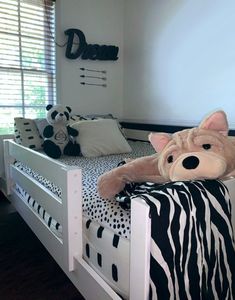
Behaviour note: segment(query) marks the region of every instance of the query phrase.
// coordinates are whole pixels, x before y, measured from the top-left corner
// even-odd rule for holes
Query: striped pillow
[[[20,144],[24,146],[35,150],[42,149],[42,146],[43,140],[38,130],[34,121],[35,120],[19,117],[18,118],[14,118],[14,127],[15,139],[16,143]]]

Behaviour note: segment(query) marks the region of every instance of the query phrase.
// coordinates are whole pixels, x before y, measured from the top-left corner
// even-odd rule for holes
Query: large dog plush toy
[[[73,141],[72,138],[78,136],[78,132],[76,129],[72,128],[68,125],[70,117],[71,109],[69,106],[56,105],[54,106],[49,104],[46,108],[47,112],[47,120],[49,124],[45,128],[43,132],[43,136],[44,140],[43,147],[44,150],[47,155],[53,158],[59,158],[63,154],[67,155],[74,156],[80,155],[80,145]]]
[[[235,168],[235,144],[232,138],[228,138],[228,124],[226,116],[223,111],[217,111],[202,121],[199,127],[182,130],[171,135],[164,133],[150,133],[149,138],[150,142],[157,153],[152,155],[135,159],[104,174],[98,180],[98,191],[101,197],[106,198],[112,198],[122,190],[126,183],[135,182],[142,182],[146,181],[160,183],[172,181],[179,181],[203,179],[219,179],[231,175]]]

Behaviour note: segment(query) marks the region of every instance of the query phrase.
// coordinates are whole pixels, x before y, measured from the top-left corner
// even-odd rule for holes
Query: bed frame
[[[121,300],[122,298],[93,270],[83,258],[82,251],[82,173],[81,169],[65,165],[52,159],[45,155],[15,143],[13,140],[4,140],[4,158],[6,182],[2,187],[5,187],[4,192],[20,214],[52,256],[84,297],[87,300],[107,299]],[[132,203],[131,216],[130,264],[130,300],[141,300],[148,299],[149,286],[150,250],[150,233],[151,221],[149,217],[149,208],[141,198],[135,198]],[[61,240],[56,236],[33,210],[21,197],[14,188],[16,183],[23,187],[53,218],[62,225],[63,230]],[[19,160],[61,188],[62,194],[61,198],[57,197],[51,192],[31,177],[17,169],[14,165],[14,160]],[[224,183],[228,186],[233,204],[233,226],[235,226],[235,179],[230,179]],[[135,126],[130,128],[127,123],[122,123],[127,128],[141,130],[156,130],[156,128],[145,127],[141,128]],[[174,132],[180,128],[169,129],[169,127],[157,131]]]
[[[83,258],[82,253],[82,195],[81,190],[82,174],[81,169],[65,165],[50,158],[45,155],[15,143],[13,140],[4,140],[4,159],[5,165],[6,187],[5,193],[13,205],[45,247],[84,297],[86,299],[91,300],[122,299],[87,263]],[[143,300],[148,298],[149,278],[149,267],[150,227],[149,208],[142,199],[136,199],[132,204],[131,218],[132,222],[131,226],[130,261],[130,294],[129,299],[134,300]],[[58,222],[62,225],[63,230],[61,239],[54,234],[44,222],[22,198],[20,194],[14,189],[15,184],[19,184],[36,201]],[[14,165],[15,160],[21,161],[34,170],[61,188],[62,194],[61,198],[58,197],[34,179],[18,169]],[[141,218],[142,222],[138,222]]]

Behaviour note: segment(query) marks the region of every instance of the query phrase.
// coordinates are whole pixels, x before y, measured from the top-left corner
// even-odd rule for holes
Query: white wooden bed
[[[15,143],[13,140],[4,140],[4,160],[5,164],[6,188],[5,193],[14,206],[39,239],[84,297],[89,300],[122,299],[88,264],[83,258],[82,231],[82,173],[80,169],[65,165],[50,158],[45,155]],[[150,247],[150,233],[151,221],[149,217],[149,207],[142,199],[137,197],[132,201],[131,219],[130,260],[130,292],[129,299],[134,300],[143,300],[148,298],[149,289]],[[14,188],[16,183],[23,187],[39,204],[45,208],[47,212],[63,226],[62,239],[58,238],[45,224],[38,216],[21,198]],[[17,169],[14,164],[15,160],[25,163],[31,168],[57,185],[61,187],[62,195],[60,199],[31,177]],[[225,182],[229,188],[232,201],[235,204],[235,179],[230,179]]]
[[[66,274],[86,299],[122,299],[87,263],[82,257],[82,215],[81,170],[74,167],[66,166],[42,154],[30,149],[17,144],[12,140],[4,140],[4,154],[6,181],[6,189],[5,193],[16,209]],[[131,214],[132,222],[131,229],[130,266],[130,299],[147,299],[149,282],[149,253],[150,229],[149,208],[143,200],[134,200]],[[63,226],[62,240],[58,238],[45,224],[31,208],[21,199],[19,195],[14,189],[15,182],[21,186],[54,218]],[[47,178],[57,185],[61,187],[62,193],[61,199],[56,196],[29,176],[16,168],[13,164],[15,160],[19,160],[43,176]],[[139,222],[140,219],[144,221]]]

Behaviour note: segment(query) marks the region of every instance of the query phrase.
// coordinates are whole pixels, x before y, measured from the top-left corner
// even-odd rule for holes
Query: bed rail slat
[[[61,186],[62,192],[63,214],[63,220],[64,218],[63,227],[63,239],[67,253],[66,257],[67,259],[68,270],[73,271],[75,267],[74,263],[74,257],[82,257],[82,178],[81,171],[76,169],[68,170],[64,179],[63,185]]]
[[[12,178],[15,182],[25,189],[29,195],[43,207],[50,215],[52,217],[58,222],[62,224],[63,220],[61,199],[55,195],[34,179],[20,170],[15,167],[16,166],[11,166],[11,170]]]
[[[34,232],[39,239],[47,249],[61,267],[64,268],[64,261],[63,257],[64,253],[63,246],[63,242],[50,231],[47,226],[33,210],[29,208],[29,206],[23,201],[21,199],[15,192],[13,192],[10,197],[10,199],[12,203],[25,221]]]
[[[150,259],[150,248],[151,226],[151,220],[149,217],[149,207],[142,198],[136,198],[132,199],[131,206],[131,233],[130,256],[130,299],[140,300],[144,300],[148,299],[149,287],[149,281]]]
[[[80,258],[80,259],[76,258],[75,261],[75,271],[71,273],[70,279],[74,282],[74,278],[75,280],[75,284],[78,277],[79,285],[79,289],[83,295],[86,295],[86,299],[93,300],[120,300],[124,299],[122,298],[94,271],[91,266],[88,265],[84,259]],[[87,282],[91,283],[88,286]]]
[[[55,184],[60,187],[63,183],[64,179],[63,176],[64,172],[63,169],[74,169],[74,167],[67,166],[55,160],[48,157],[45,160],[45,154],[44,154],[37,152],[37,155],[35,155],[35,151],[17,144],[14,141],[10,140],[10,142],[7,140],[4,142],[9,144],[9,155],[20,161],[47,179]]]

